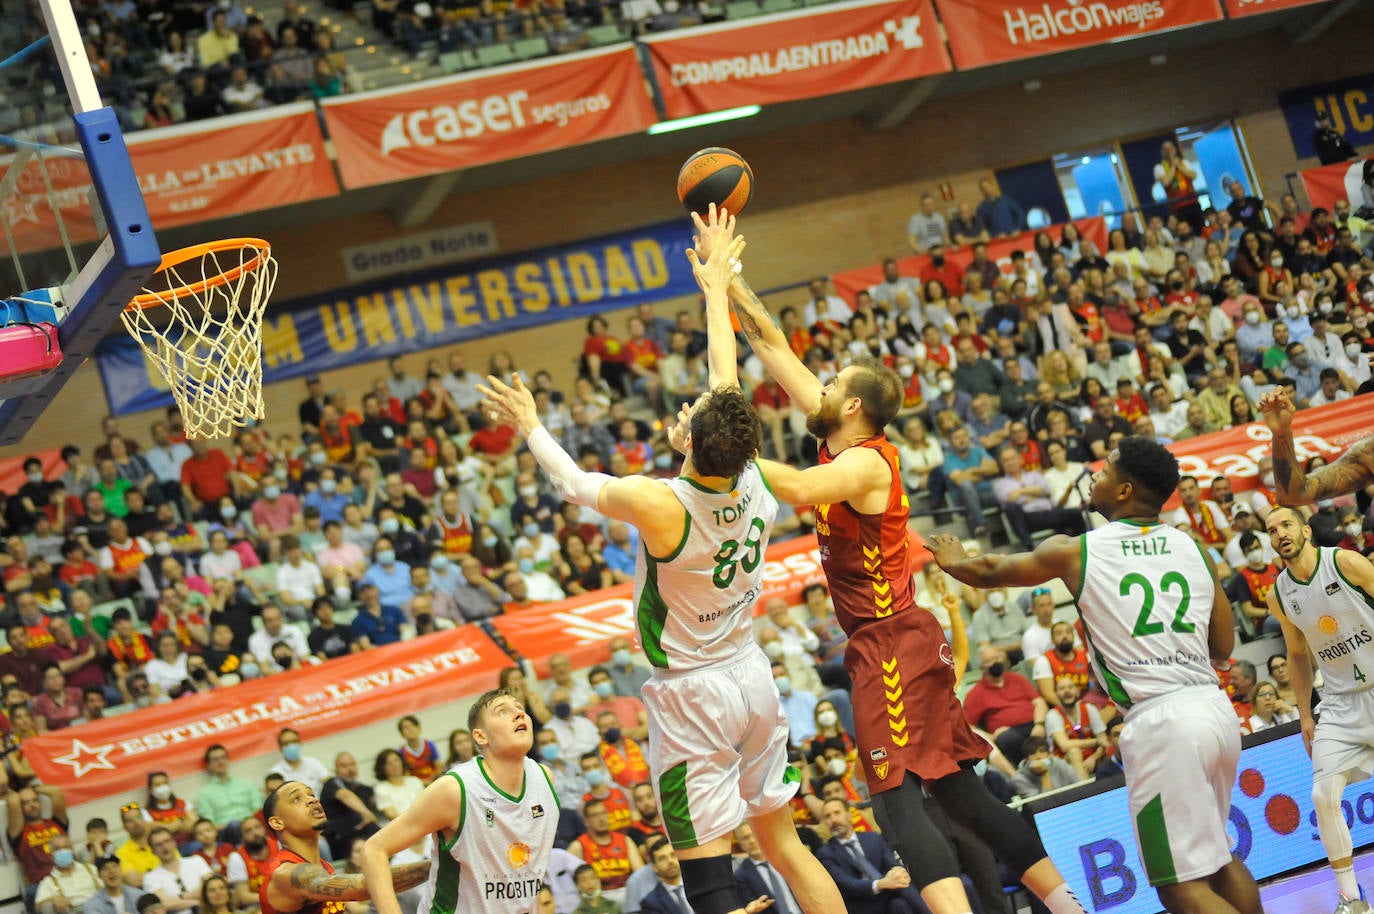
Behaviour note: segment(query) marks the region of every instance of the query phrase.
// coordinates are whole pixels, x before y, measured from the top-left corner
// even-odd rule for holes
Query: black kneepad
[[[743,907],[734,880],[732,863],[729,854],[712,857],[680,860],[681,873],[688,902],[696,914],[728,914]]]

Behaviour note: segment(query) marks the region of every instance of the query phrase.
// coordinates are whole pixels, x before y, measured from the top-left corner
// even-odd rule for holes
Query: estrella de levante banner
[[[201,771],[204,751],[212,744],[223,744],[235,760],[276,751],[278,730],[290,726],[306,741],[481,693],[494,686],[498,671],[513,662],[479,627],[470,624],[194,696],[26,739],[25,756],[44,783],[61,786],[71,806],[146,787],[148,770],[164,770],[174,779]]]
[[[643,131],[657,119],[634,48],[627,44],[407,86],[323,100],[322,106],[345,187],[358,188],[503,161]]]
[[[216,119],[212,130],[199,123],[134,132],[127,137],[129,154],[155,230],[213,220],[333,196],[340,192],[312,103],[297,103]],[[61,246],[61,235],[47,190],[49,182],[68,235],[74,244],[96,240],[97,227],[90,201],[93,182],[83,159],[49,154],[33,157],[23,169],[12,192],[3,200],[3,212],[18,251],[35,251]],[[15,157],[5,157],[6,168]]]
[[[685,219],[577,243],[507,256],[480,265],[462,264],[426,274],[390,278],[271,306],[263,326],[264,384],[545,324],[695,293],[698,288],[683,252],[691,245],[691,224]],[[173,399],[156,371],[149,368],[137,343],[125,335],[106,337],[95,354],[113,415],[169,406]],[[579,347],[582,330],[571,333]]]
[[[951,65],[930,0],[861,0],[808,10],[646,36],[642,40],[652,64],[668,117],[678,118],[752,104],[773,104],[917,78],[951,70]]]
[[[966,69],[1006,62],[1012,60],[1067,51],[1220,20],[1223,14],[1218,0],[1036,0],[939,0],[938,7],[957,68]]]

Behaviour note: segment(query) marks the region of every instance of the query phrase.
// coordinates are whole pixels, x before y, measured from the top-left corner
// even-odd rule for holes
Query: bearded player
[[[749,344],[795,405],[808,414],[807,430],[820,440],[820,465],[802,471],[770,461],[759,461],[778,498],[786,503],[815,505],[820,552],[839,623],[850,638],[844,660],[853,682],[859,754],[881,829],[897,848],[926,904],[937,914],[967,914],[970,910],[953,849],[923,809],[923,790],[928,790],[947,814],[981,838],[1055,914],[1082,914],[1082,909],[1028,823],[988,793],[972,768],[989,753],[987,744],[972,732],[956,699],[952,652],[935,617],[914,605],[909,548],[909,507],[899,471],[896,449],[883,434],[903,402],[903,386],[895,372],[875,360],[859,359],[824,386],[799,360],[769,314],[740,275],[730,284],[730,296]],[[705,259],[730,236],[715,221],[699,227],[697,255]]]

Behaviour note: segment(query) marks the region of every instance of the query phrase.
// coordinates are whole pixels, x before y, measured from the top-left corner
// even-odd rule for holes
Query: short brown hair
[[[879,360],[871,357],[861,357],[853,362],[851,367],[855,369],[847,379],[844,396],[860,398],[862,411],[874,434],[879,433],[895,419],[903,404],[903,386],[897,373]]]
[[[502,697],[512,698],[523,705],[523,700],[520,695],[513,690],[506,688],[497,688],[484,693],[477,699],[469,710],[468,721],[468,727],[470,731],[479,727],[486,710],[493,702]]]

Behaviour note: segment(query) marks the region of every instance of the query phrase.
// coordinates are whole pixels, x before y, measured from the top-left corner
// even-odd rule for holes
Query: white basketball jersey
[[[543,884],[559,818],[559,801],[545,770],[529,757],[524,760],[524,786],[521,796],[511,797],[492,784],[479,756],[440,776],[459,778],[463,789],[463,807],[452,841],[436,834],[429,879],[422,891],[417,914],[452,914],[480,911],[486,914],[532,914],[538,889]]]
[[[1277,598],[1284,614],[1302,631],[1321,669],[1325,683],[1324,691],[1349,694],[1374,688],[1374,635],[1370,630],[1374,620],[1374,601],[1360,588],[1344,579],[1336,564],[1337,549],[1333,547],[1318,547],[1318,560],[1312,579],[1299,581],[1288,567],[1276,580]]]
[[[655,559],[644,546],[636,571],[634,598],[641,642],[647,658],[655,668],[675,670],[707,667],[732,659],[742,651],[757,648],[752,637],[752,608],[760,593],[769,534],[778,506],[756,463],[751,460],[728,492],[711,492],[690,479],[680,477],[667,482],[687,512],[686,526],[676,551],[665,557]]]
[[[1077,603],[1087,637],[1089,656],[1099,683],[1121,709],[1184,687],[1219,683],[1210,661],[1208,638],[1216,581],[1191,536],[1169,525],[1145,525],[1119,520],[1088,532],[1083,538],[1083,577]]]

